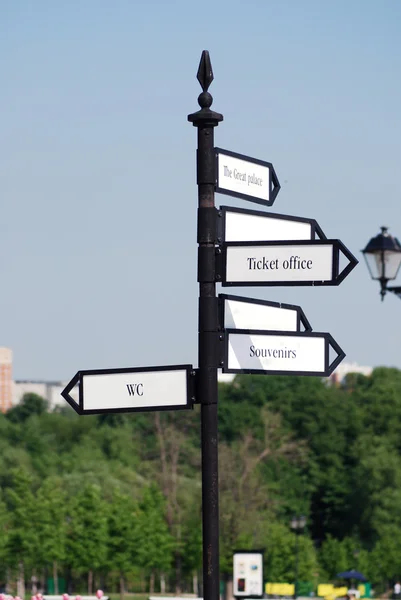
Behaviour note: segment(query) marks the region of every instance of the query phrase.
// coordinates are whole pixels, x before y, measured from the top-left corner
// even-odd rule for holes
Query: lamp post
[[[363,253],[372,279],[379,281],[381,287],[380,292],[382,301],[387,291],[391,291],[401,298],[401,286],[395,287],[387,287],[388,281],[395,279],[401,265],[401,245],[398,239],[390,235],[387,227],[381,227],[381,233],[371,239],[362,252]]]
[[[299,516],[294,516],[291,521],[290,525],[292,530],[295,532],[296,536],[295,559],[294,596],[292,597],[296,600],[297,596],[298,578],[298,558],[299,546],[298,542],[299,534],[302,533],[306,525],[306,517],[303,515]]]

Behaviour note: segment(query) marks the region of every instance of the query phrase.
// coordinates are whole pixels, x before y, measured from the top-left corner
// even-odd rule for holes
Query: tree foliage
[[[292,581],[295,576],[294,545],[299,544],[298,578],[303,581],[333,580],[339,571],[358,567],[378,587],[401,575],[397,543],[401,533],[401,371],[378,367],[369,377],[350,373],[340,387],[318,378],[238,375],[231,384],[221,384],[219,396],[220,538],[221,572],[230,577],[233,551],[239,548],[265,548],[265,578],[270,581]],[[201,573],[201,503],[200,416],[198,410],[128,415],[79,417],[67,406],[50,414],[45,400],[29,393],[19,405],[0,417],[0,579],[7,575],[14,582],[22,567],[26,580],[45,572],[66,575],[71,587],[84,589],[89,584],[139,591],[148,581],[165,582],[170,590],[192,591],[192,582]],[[297,539],[289,526],[292,515],[306,514],[308,527]]]

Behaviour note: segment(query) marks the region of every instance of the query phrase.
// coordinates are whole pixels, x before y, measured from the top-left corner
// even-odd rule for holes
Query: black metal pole
[[[299,551],[298,544],[299,533],[297,529],[296,534],[296,542],[295,563],[295,572],[294,593],[294,600],[296,600],[298,596],[298,589],[297,591],[298,585],[298,549]]]
[[[197,77],[203,91],[197,99],[201,109],[187,118],[198,130],[197,171],[198,197],[198,271],[199,293],[199,318],[197,398],[201,405],[202,498],[203,550],[203,600],[218,600],[220,583],[219,572],[219,516],[218,493],[218,428],[217,407],[218,395],[217,372],[219,361],[218,313],[216,291],[216,245],[217,241],[216,228],[217,212],[215,206],[215,168],[214,129],[224,117],[210,109],[213,99],[207,90],[213,79],[213,74],[208,51],[203,51],[200,62]]]

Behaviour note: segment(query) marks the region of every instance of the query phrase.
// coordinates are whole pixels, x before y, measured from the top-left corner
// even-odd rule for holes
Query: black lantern
[[[294,593],[293,598],[296,600],[298,593],[298,555],[299,551],[298,536],[305,529],[306,523],[306,517],[303,515],[297,516],[292,517],[290,524],[291,529],[293,529],[296,534],[295,560],[295,572]]]
[[[306,517],[303,515],[299,516],[296,516],[292,517],[290,525],[292,530],[297,531],[301,531],[305,528],[306,524]]]
[[[386,291],[401,292],[401,288],[387,288],[387,282],[396,278],[398,272],[401,265],[401,245],[397,238],[390,235],[387,227],[381,227],[381,233],[371,239],[365,248],[362,252],[363,253],[372,279],[379,281],[381,286],[381,296],[383,301]]]

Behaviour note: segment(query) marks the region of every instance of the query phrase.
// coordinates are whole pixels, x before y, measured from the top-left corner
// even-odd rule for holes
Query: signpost
[[[175,410],[192,408],[194,400],[194,373],[192,365],[181,365],[179,366],[110,369],[106,370],[87,370],[78,372],[63,391],[62,395],[78,414],[98,414],[112,412],[130,412],[154,410]]]
[[[218,449],[218,414],[217,410],[218,392],[217,372],[218,368],[219,326],[218,319],[218,300],[216,296],[216,255],[217,231],[215,202],[216,164],[214,145],[214,129],[224,117],[210,109],[213,99],[208,89],[214,78],[208,51],[203,51],[198,70],[197,78],[202,88],[202,92],[197,99],[201,109],[187,117],[197,129],[198,148],[197,153],[198,220],[197,234],[198,254],[199,309],[198,316],[198,361],[197,400],[201,405],[202,500],[203,589],[204,600],[220,600],[219,552]]]
[[[215,148],[217,178],[216,191],[225,194],[268,206],[272,205],[280,189],[280,185],[272,164],[268,162],[219,148]]]
[[[220,317],[219,321],[223,330],[230,329],[255,329],[289,331],[297,332],[304,331],[312,331],[311,326],[304,313],[301,307],[293,305],[254,299],[251,300],[243,297],[221,294],[219,294],[219,307]]]
[[[223,206],[219,208],[219,224],[220,228],[219,232],[219,236],[222,242],[244,242],[286,240],[303,240],[326,239],[326,237],[316,220],[273,213]]]
[[[252,330],[242,330],[226,329],[223,360],[223,373],[241,373],[256,374],[260,373],[298,375],[309,375],[325,377],[329,376],[346,355],[329,333],[299,333]],[[330,346],[337,356],[330,363]]]
[[[213,99],[208,89],[214,78],[208,51],[203,51],[197,75],[202,91],[198,98],[200,109],[187,118],[197,128],[198,242],[199,317],[198,322],[198,369],[188,365],[79,371],[61,393],[66,401],[80,414],[189,409],[196,403],[200,404],[201,421],[203,569],[203,596],[205,600],[219,600],[219,544],[217,374],[220,365],[226,373],[276,373],[328,376],[346,355],[329,333],[312,333],[310,323],[299,306],[226,295],[216,296],[216,282],[226,286],[317,285],[338,285],[357,264],[357,260],[339,240],[327,240],[316,220],[227,207],[215,208],[215,191],[268,206],[272,205],[281,187],[271,163],[214,147],[214,129],[223,119],[222,115],[210,109]],[[245,597],[261,597],[263,593],[263,555],[255,552],[234,560],[236,579],[234,595]],[[347,266],[340,271],[340,254],[348,260]],[[334,360],[330,360],[330,347],[335,354]]]
[[[339,285],[356,265],[358,261],[344,245],[340,240],[300,240],[295,242],[289,241],[255,242],[225,242],[222,249],[222,286],[254,286],[266,285],[270,286],[285,285]],[[348,264],[340,273],[339,269],[340,253],[344,254],[348,260]]]

